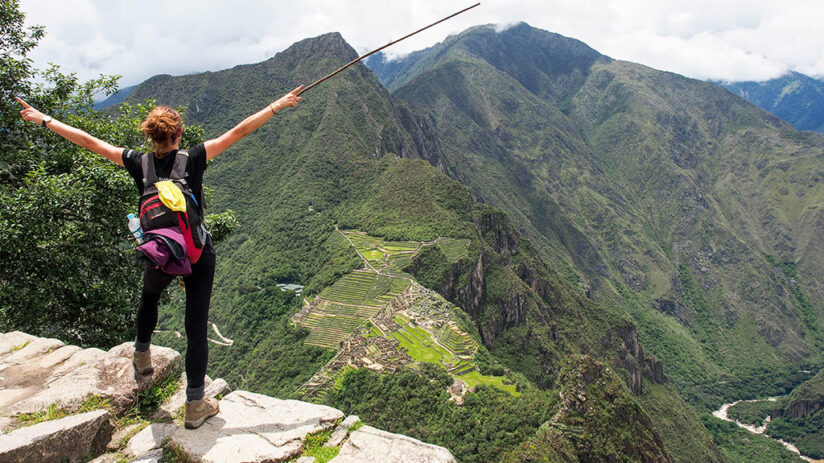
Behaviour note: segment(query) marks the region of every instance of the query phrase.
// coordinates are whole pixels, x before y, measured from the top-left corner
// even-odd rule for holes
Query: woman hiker
[[[187,380],[185,424],[186,428],[197,428],[208,418],[219,413],[218,402],[212,398],[204,398],[204,382],[208,358],[207,327],[208,315],[215,268],[215,253],[211,240],[207,234],[199,260],[191,266],[191,275],[184,277],[186,297],[185,327],[187,336],[186,367]],[[202,178],[208,162],[235,143],[261,126],[281,109],[296,106],[301,99],[298,95],[301,86],[265,107],[219,137],[204,142],[189,150],[185,170],[185,179],[198,203],[202,205]],[[20,112],[24,120],[38,123],[70,141],[126,168],[135,181],[139,194],[143,196],[145,186],[141,157],[144,153],[113,146],[79,129],[45,115],[17,97],[23,108]],[[144,272],[143,287],[136,318],[137,331],[133,361],[136,374],[143,375],[153,373],[150,350],[151,338],[158,319],[158,303],[161,293],[175,277],[158,269],[147,267]],[[182,133],[182,121],[176,110],[159,105],[151,110],[141,126],[152,146],[151,158],[157,178],[169,178],[174,165]]]

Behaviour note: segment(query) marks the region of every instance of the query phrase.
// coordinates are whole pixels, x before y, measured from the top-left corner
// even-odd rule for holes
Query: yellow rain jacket
[[[174,211],[186,212],[186,203],[185,198],[179,187],[171,181],[160,181],[155,184],[158,191],[159,199],[165,206]]]

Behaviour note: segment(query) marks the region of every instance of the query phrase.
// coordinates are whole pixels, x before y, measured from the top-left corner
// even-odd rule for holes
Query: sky
[[[472,0],[337,0],[314,0],[310,2],[287,2],[276,0],[139,0],[21,0],[20,9],[27,15],[25,24],[46,26],[46,36],[30,56],[40,68],[51,62],[60,64],[64,72],[75,72],[82,81],[104,75],[121,75],[120,87],[135,85],[156,74],[178,75],[225,69],[232,66],[263,61],[297,41],[337,30],[360,54],[372,50],[476,2]],[[478,24],[496,24],[503,28],[525,20],[529,25],[580,40],[605,55],[696,78],[728,81],[767,80],[791,71],[824,78],[824,8],[820,0],[688,0],[483,0],[480,6],[385,50],[391,59],[433,45],[447,37]]]

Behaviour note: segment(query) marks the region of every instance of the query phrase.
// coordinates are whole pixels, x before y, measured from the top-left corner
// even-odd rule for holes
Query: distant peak
[[[300,57],[310,55],[314,57],[332,56],[349,60],[357,58],[358,54],[352,46],[350,46],[339,32],[331,32],[299,41],[277,55],[296,55]]]

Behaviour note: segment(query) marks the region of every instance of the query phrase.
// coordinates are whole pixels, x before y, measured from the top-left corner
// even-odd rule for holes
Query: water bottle
[[[129,213],[127,216],[128,223],[128,227],[133,236],[139,244],[143,244],[143,232],[141,227],[139,218],[133,213]]]

